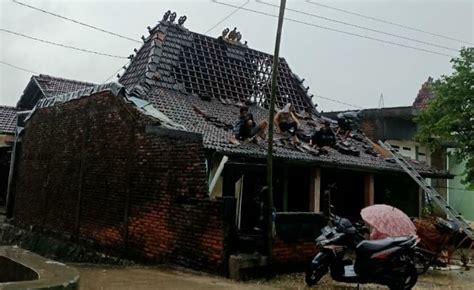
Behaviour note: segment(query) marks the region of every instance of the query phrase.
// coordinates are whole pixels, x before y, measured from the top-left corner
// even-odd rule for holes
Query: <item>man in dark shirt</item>
[[[360,118],[362,117],[362,113],[363,111],[362,110],[357,112],[351,111],[338,113],[336,117],[338,124],[339,127],[336,133],[337,135],[342,131],[344,134],[344,138],[347,138],[351,131],[358,129]]]
[[[239,118],[235,124],[234,123],[233,135],[230,140],[231,143],[236,144],[240,144],[240,141],[244,141],[251,138],[256,137],[261,137],[263,140],[265,133],[266,129],[268,126],[268,122],[265,120],[262,121],[257,125],[251,113],[249,113],[249,108],[246,106],[242,106],[240,109],[240,113]]]
[[[315,131],[310,141],[310,145],[315,145],[319,147],[330,146],[334,146],[336,142],[336,138],[335,135],[330,126],[330,122],[326,120],[325,122],[324,120],[324,126],[317,131]]]

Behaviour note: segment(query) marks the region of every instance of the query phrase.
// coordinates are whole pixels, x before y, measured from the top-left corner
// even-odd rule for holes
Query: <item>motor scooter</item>
[[[316,241],[320,250],[311,262],[306,272],[305,279],[308,286],[315,285],[329,271],[333,280],[341,282],[362,284],[373,283],[385,285],[392,289],[410,289],[416,284],[418,275],[417,270],[414,264],[413,251],[417,243],[417,236],[411,236],[388,238],[377,240],[364,240],[362,235],[349,220],[330,213],[329,225],[323,228]],[[355,249],[355,262],[345,258],[347,248]]]

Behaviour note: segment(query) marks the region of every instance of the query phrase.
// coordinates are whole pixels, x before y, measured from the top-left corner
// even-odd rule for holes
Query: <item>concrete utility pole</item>
[[[273,243],[273,161],[273,130],[274,126],[273,121],[275,110],[275,97],[276,93],[279,58],[279,54],[282,28],[283,24],[285,7],[286,5],[286,0],[280,0],[280,6],[278,24],[276,36],[275,47],[273,59],[270,106],[269,111],[268,147],[267,156],[267,185],[268,187],[266,205],[266,220],[267,218],[266,229],[267,233],[266,240],[266,247],[268,258],[268,262],[269,270],[272,264],[271,262]],[[268,274],[271,275],[270,270]]]

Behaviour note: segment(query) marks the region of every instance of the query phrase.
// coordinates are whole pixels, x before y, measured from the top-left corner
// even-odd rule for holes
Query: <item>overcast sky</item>
[[[293,22],[285,21],[283,28],[281,56],[286,58],[293,72],[306,79],[305,84],[310,86],[310,93],[336,99],[363,107],[378,107],[380,94],[383,93],[385,107],[411,105],[422,83],[430,76],[437,77],[451,72],[450,57],[437,55],[338,33]],[[146,27],[155,25],[167,9],[189,17],[184,26],[193,31],[203,33],[235,9],[207,1],[196,0],[176,1],[44,1],[18,0],[46,10],[139,40],[142,35],[148,35]],[[337,1],[325,2],[313,1],[402,24],[474,43],[474,1],[468,0],[423,1],[419,0],[405,1]],[[124,64],[127,60],[95,55],[54,46],[26,39],[0,31],[0,60],[35,72],[90,82],[101,83]],[[96,31],[16,4],[8,0],[0,0],[0,24],[1,28],[64,44],[116,55],[129,56],[140,44]],[[249,47],[273,54],[274,43],[277,19],[240,10],[207,34],[218,37],[225,27],[238,27]],[[400,28],[309,4],[303,0],[295,1],[289,0],[287,7],[419,40],[456,49],[466,44]],[[27,84],[32,74],[0,64],[0,104],[15,105]],[[457,55],[457,52],[346,26],[287,11],[285,16],[306,22],[452,55]],[[316,98],[320,111],[351,109],[347,106]],[[257,3],[250,0],[246,8],[278,14],[278,9]],[[219,0],[239,6],[247,1]]]

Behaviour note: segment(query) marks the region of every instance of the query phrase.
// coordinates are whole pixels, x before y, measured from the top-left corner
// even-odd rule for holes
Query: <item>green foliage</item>
[[[452,65],[454,72],[448,76],[444,75],[439,79],[433,82],[432,86],[434,97],[428,102],[428,106],[416,119],[418,125],[419,131],[416,137],[417,141],[428,145],[433,149],[444,147],[452,147],[457,158],[467,161],[466,168],[463,181],[470,187],[474,187],[474,47],[470,47],[461,49],[459,57],[451,60]]]

